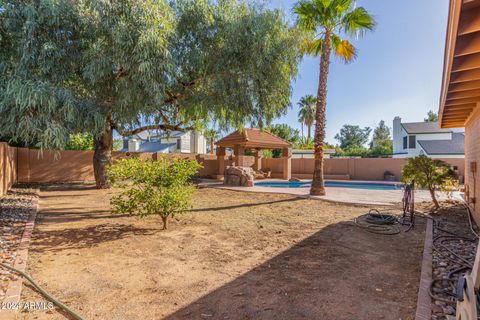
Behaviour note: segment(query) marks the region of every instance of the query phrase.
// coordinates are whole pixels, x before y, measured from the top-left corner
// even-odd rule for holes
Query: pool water
[[[331,181],[326,181],[325,184],[326,187],[352,188],[358,189],[379,190],[400,190],[402,187],[402,185],[397,183],[387,183],[353,182]],[[269,187],[280,188],[309,188],[311,185],[311,181],[299,182],[286,182],[279,181],[271,182],[265,181],[267,182],[255,182],[255,186]]]

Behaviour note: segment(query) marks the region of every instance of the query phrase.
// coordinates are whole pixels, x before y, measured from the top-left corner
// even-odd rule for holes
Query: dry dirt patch
[[[195,193],[192,211],[172,222],[168,231],[161,231],[161,220],[157,218],[140,219],[110,214],[108,203],[109,192],[86,187],[49,187],[41,191],[39,215],[29,257],[29,272],[48,290],[88,319],[396,319],[413,319],[420,271],[424,226],[420,221],[414,231],[394,236],[384,236],[367,233],[351,223],[353,217],[366,213],[367,207],[335,204],[316,200],[299,199],[289,195],[249,193],[215,189],[200,189]],[[21,313],[21,319],[63,319],[58,312],[31,311]],[[27,286],[22,301],[42,301],[40,297]]]

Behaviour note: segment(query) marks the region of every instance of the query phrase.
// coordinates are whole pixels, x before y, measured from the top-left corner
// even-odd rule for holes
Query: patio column
[[[261,161],[263,156],[263,152],[264,151],[256,149],[254,153],[254,160],[253,169],[256,171],[261,170]]]
[[[225,147],[217,147],[216,151],[218,167],[218,174],[216,178],[219,180],[223,178],[225,169],[225,158],[226,152]]]
[[[284,148],[283,151],[283,178],[284,180],[288,180],[291,179],[291,157],[292,155],[291,148]]]
[[[244,166],[244,162],[245,148],[239,145],[235,145],[234,147],[235,165],[236,166]]]

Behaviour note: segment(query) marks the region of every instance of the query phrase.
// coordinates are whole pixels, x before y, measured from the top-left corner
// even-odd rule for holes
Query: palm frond
[[[353,1],[354,0],[334,0],[333,4],[331,5],[335,8],[336,12],[336,15],[341,15],[346,12],[352,7]]]
[[[346,13],[342,20],[342,30],[351,35],[356,36],[363,35],[367,31],[372,30],[376,27],[376,22],[373,16],[368,13],[367,10],[362,7],[358,7],[350,12]]]
[[[355,60],[357,56],[357,51],[353,44],[351,43],[347,40],[343,40],[339,37],[336,35],[332,35],[331,40],[332,38],[332,46],[334,50],[335,55],[346,63],[347,63],[351,62]]]
[[[313,3],[309,1],[301,0],[294,6],[293,10],[297,15],[297,24],[301,29],[309,31],[315,31],[317,26],[317,22],[315,18],[317,11]]]
[[[311,39],[307,38],[301,43],[300,48],[300,52],[303,54],[307,53],[308,54],[312,55],[317,56],[321,53],[322,49],[323,39]]]

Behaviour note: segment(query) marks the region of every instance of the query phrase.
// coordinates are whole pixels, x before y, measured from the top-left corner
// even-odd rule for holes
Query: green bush
[[[449,165],[443,161],[430,158],[423,155],[409,159],[403,169],[402,176],[402,181],[409,184],[413,179],[416,185],[429,190],[433,201],[437,209],[440,207],[435,195],[435,190],[442,189],[456,179],[456,175]]]
[[[157,215],[161,216],[163,223],[163,229],[167,229],[168,223],[168,218],[172,217],[176,214],[184,213],[190,206],[192,194],[194,190],[193,184],[190,181],[202,166],[195,160],[185,160],[177,158],[168,159],[165,157],[160,157],[157,161],[134,158],[130,158],[118,161],[108,169],[108,174],[114,186],[118,187],[122,191],[117,195],[112,197],[111,202],[112,208],[114,213],[119,213],[137,215],[141,217],[152,215]]]

